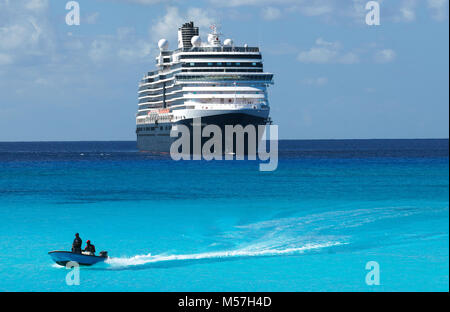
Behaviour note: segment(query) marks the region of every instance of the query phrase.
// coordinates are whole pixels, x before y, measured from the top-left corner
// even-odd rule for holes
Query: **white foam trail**
[[[335,242],[329,242],[325,243],[313,243],[307,244],[301,247],[297,247],[281,249],[270,249],[256,250],[249,248],[230,251],[211,252],[194,254],[164,255],[151,255],[150,253],[146,255],[139,255],[128,258],[110,258],[105,262],[113,267],[117,268],[131,266],[136,266],[153,263],[175,261],[177,261],[211,259],[231,258],[238,257],[273,256],[300,253],[311,250],[346,244],[347,243]]]

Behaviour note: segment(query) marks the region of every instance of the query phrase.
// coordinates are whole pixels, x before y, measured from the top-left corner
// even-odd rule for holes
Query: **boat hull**
[[[150,126],[144,126],[145,131],[138,132],[137,137],[137,146],[140,151],[163,153],[169,153],[171,145],[177,138],[170,137],[170,133],[173,126],[179,125],[183,125],[187,126],[192,134],[192,130],[193,118],[181,120],[173,123],[168,122]],[[202,131],[206,125],[215,125],[219,126],[222,132],[225,133],[225,126],[229,125],[233,126],[238,125],[245,127],[248,125],[258,126],[267,124],[267,116],[253,116],[248,114],[236,113],[231,113],[229,114],[224,114],[201,117],[202,126],[201,127]],[[202,138],[201,139],[201,147],[209,138]],[[222,146],[225,146],[225,138],[223,137]],[[261,141],[260,135],[257,139],[257,144]],[[193,153],[192,148],[192,135],[191,138],[191,154]],[[245,145],[245,149],[246,151],[248,142],[246,140]]]
[[[49,254],[53,261],[57,263],[58,265],[65,266],[67,263],[72,261],[84,266],[90,266],[96,264],[100,262],[104,262],[107,258],[108,257],[95,256],[79,254],[74,253],[67,251],[50,251]]]

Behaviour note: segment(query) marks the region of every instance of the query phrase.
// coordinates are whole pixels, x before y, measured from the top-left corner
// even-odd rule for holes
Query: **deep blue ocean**
[[[174,161],[168,156],[137,152],[134,142],[0,143],[0,291],[449,291],[449,140],[319,140],[315,141],[280,141],[278,170],[271,172],[259,172],[259,161]],[[107,250],[111,258],[106,263],[80,269],[80,285],[67,286],[66,275],[71,271],[52,262],[47,252],[53,250],[70,250],[75,232],[79,232],[84,243],[89,238],[99,250]],[[366,285],[366,263],[376,260],[380,270],[380,285]]]

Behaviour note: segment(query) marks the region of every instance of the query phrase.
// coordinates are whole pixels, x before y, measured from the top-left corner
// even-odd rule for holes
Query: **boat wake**
[[[346,252],[396,244],[404,244],[417,237],[404,236],[392,237],[385,237],[384,232],[373,229],[373,224],[377,223],[377,228],[390,227],[400,219],[413,217],[420,214],[420,209],[413,207],[382,207],[370,209],[366,208],[349,210],[340,210],[321,212],[299,216],[294,215],[267,219],[258,222],[235,225],[231,231],[220,231],[204,240],[206,246],[214,250],[196,253],[162,254],[145,254],[128,257],[113,257],[106,260],[104,264],[100,264],[102,269],[115,270],[136,270],[152,268],[166,268],[184,266],[205,263],[213,263],[239,260],[257,257],[293,256],[303,254]]]
[[[347,244],[342,242],[327,242],[323,243],[312,243],[299,247],[295,247],[280,249],[260,249],[253,247],[229,251],[223,251],[187,254],[164,255],[166,254],[156,255],[149,254],[143,255],[137,255],[132,257],[116,258],[110,258],[104,263],[109,266],[108,269],[118,270],[125,269],[141,269],[153,267],[156,268],[166,268],[178,266],[182,266],[207,262],[220,262],[230,260],[236,260],[253,257],[271,257],[283,255],[292,255],[301,254],[310,251],[316,251],[321,249]]]

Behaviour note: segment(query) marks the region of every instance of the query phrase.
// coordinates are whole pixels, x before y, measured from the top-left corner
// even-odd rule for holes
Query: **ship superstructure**
[[[180,124],[191,126],[194,118],[201,118],[202,126],[213,124],[222,128],[226,125],[263,125],[269,122],[269,104],[267,92],[267,87],[273,83],[273,74],[264,72],[262,58],[259,48],[245,45],[241,47],[235,46],[231,39],[227,39],[222,43],[216,27],[212,27],[212,31],[208,35],[207,42],[203,44],[199,34],[199,29],[191,22],[183,25],[178,31],[178,49],[170,51],[167,39],[161,39],[158,43],[160,52],[156,59],[157,70],[148,73],[144,76],[139,85],[139,105],[136,120],[137,127],[136,131],[138,148],[143,151],[162,152],[169,152],[171,143],[177,138],[170,138],[170,131],[175,125]]]

